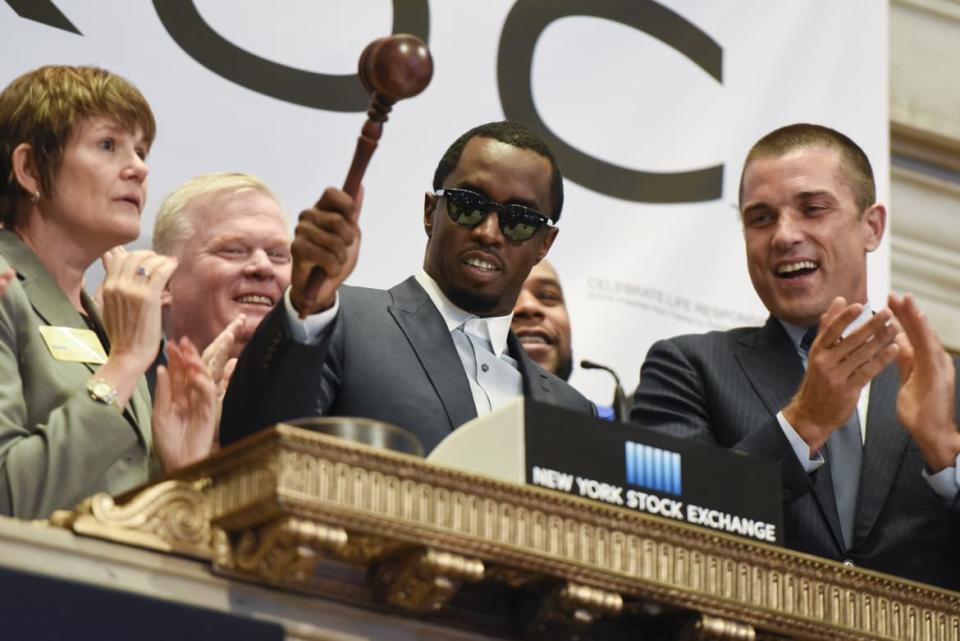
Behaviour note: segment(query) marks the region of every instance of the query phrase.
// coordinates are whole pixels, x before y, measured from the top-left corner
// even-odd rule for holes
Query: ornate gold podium
[[[175,476],[118,498],[96,495],[71,512],[57,512],[49,523],[81,535],[189,557],[218,575],[332,600],[391,618],[421,621],[452,632],[450,638],[630,639],[876,639],[960,641],[960,594],[949,592],[632,511],[611,508],[544,490],[500,482],[281,424],[233,446]]]

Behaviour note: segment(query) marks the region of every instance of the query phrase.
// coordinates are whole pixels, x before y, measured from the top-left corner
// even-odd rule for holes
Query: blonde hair
[[[22,143],[30,144],[33,161],[39,173],[41,196],[52,193],[67,141],[77,125],[85,119],[98,116],[110,118],[131,131],[141,128],[147,146],[151,145],[156,133],[155,119],[147,101],[136,87],[123,78],[103,69],[94,67],[44,66],[22,75],[9,84],[0,94],[0,222],[10,229],[16,225],[17,202],[25,196],[13,173],[12,155],[15,148]]]
[[[152,242],[154,251],[167,255],[178,256],[182,246],[195,232],[194,222],[184,213],[191,202],[202,196],[218,192],[236,193],[247,190],[257,190],[277,201],[275,196],[263,181],[253,175],[236,172],[219,172],[194,177],[184,183],[168,195],[160,206],[155,221]]]

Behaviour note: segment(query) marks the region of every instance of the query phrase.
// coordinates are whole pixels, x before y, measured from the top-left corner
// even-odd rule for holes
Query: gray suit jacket
[[[776,419],[776,414],[790,401],[804,375],[802,364],[787,334],[776,319],[770,318],[764,327],[677,337],[653,344],[643,366],[630,419],[661,432],[693,438],[712,445],[736,449],[778,460],[782,466],[786,545],[794,549],[953,589],[960,589],[960,500],[950,506],[935,494],[920,474],[924,464],[920,451],[896,419],[895,403],[900,381],[895,365],[887,368],[871,385],[853,545],[844,550],[830,474],[830,452],[824,453],[828,463],[810,475],[803,470]]]
[[[465,372],[443,317],[413,277],[387,291],[346,286],[340,287],[340,311],[332,329],[320,346],[306,346],[291,340],[281,302],[263,321],[241,356],[224,401],[220,441],[225,444],[283,420],[320,415],[369,417],[403,427],[418,437],[427,452],[453,430],[477,415]],[[554,404],[592,415],[594,405],[563,381],[531,361],[511,332],[507,346],[522,375],[525,396],[536,401]]]
[[[56,509],[70,507],[96,492],[120,493],[146,481],[150,470],[150,396],[142,379],[124,415],[90,398],[85,387],[98,365],[54,360],[37,328],[42,325],[88,328],[86,324],[33,252],[11,232],[0,230],[0,270],[12,266],[18,275],[0,301],[0,514],[26,518],[43,518]],[[85,296],[85,307],[93,311],[94,303]]]

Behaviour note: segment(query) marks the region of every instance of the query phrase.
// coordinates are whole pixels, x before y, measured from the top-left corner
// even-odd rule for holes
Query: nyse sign
[[[685,502],[681,500],[626,488],[621,485],[539,466],[532,466],[529,480],[531,484],[580,496],[588,499],[727,532],[771,543],[778,542],[778,525],[765,520]]]
[[[605,161],[577,148],[547,126],[534,104],[531,78],[536,44],[549,24],[564,17],[585,16],[603,18],[646,33],[675,50],[721,85],[723,81],[723,51],[719,44],[683,16],[652,0],[518,0],[512,7],[502,28],[497,59],[497,76],[501,105],[507,118],[533,126],[550,143],[567,178],[591,190],[627,201],[651,203],[687,203],[713,201],[722,197],[724,168],[722,164],[676,172],[652,172],[630,169]],[[258,56],[231,42],[203,19],[193,0],[153,0],[155,11],[171,38],[197,62],[218,75],[248,89],[283,101],[327,111],[365,112],[369,99],[355,74],[333,75],[298,69]],[[429,42],[430,9],[427,0],[393,0],[393,33],[412,33]],[[51,0],[6,0],[19,16],[79,34],[83,33]]]
[[[614,506],[735,534],[766,542],[782,542],[782,502],[779,465],[772,461],[717,449],[689,440],[675,438],[632,425],[607,422],[527,400],[524,404],[523,428],[525,451],[526,481],[531,484]]]

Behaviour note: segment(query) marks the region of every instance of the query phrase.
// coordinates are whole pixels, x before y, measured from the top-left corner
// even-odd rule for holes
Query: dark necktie
[[[852,543],[863,449],[858,411],[856,409],[844,425],[835,430],[827,440],[825,457],[829,465],[841,529],[845,547],[849,549]],[[817,327],[811,327],[804,335],[800,344],[800,349],[807,354],[816,335]]]

